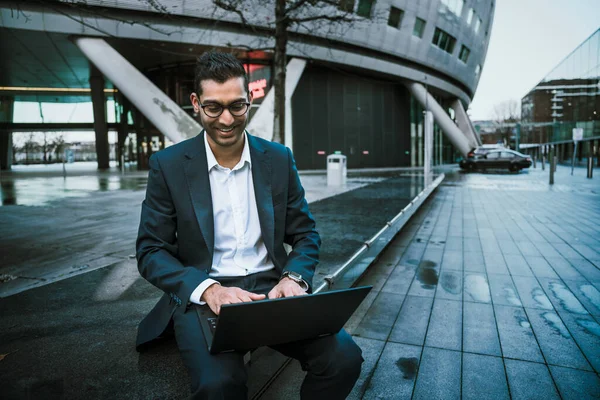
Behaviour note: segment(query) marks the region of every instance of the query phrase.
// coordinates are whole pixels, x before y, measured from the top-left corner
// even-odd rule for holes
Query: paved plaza
[[[379,260],[357,284],[373,285],[374,289],[346,327],[363,349],[365,361],[361,377],[350,398],[362,399],[581,399],[600,398],[600,181],[584,179],[585,170],[579,169],[572,178],[568,167],[558,167],[555,187],[548,187],[547,171],[533,169],[518,174],[464,173],[447,174],[446,180],[391,244]],[[297,363],[292,362],[265,395],[264,399],[295,398],[293,392],[303,376]]]
[[[357,284],[375,287],[346,326],[364,351],[363,372],[350,399],[504,399],[583,399],[600,398],[600,176],[586,180],[584,170],[558,167],[555,186],[548,186],[548,171],[540,168],[518,173],[461,173],[454,168],[445,171],[447,177]],[[137,323],[161,294],[138,276],[132,251],[144,181],[134,174],[126,178],[104,177],[114,184],[128,178],[138,186],[122,190],[91,190],[82,196],[57,199],[35,206],[0,207],[4,226],[2,259],[60,260],[54,264],[66,266],[69,255],[86,263],[89,256],[98,256],[96,267],[63,276],[1,299],[0,373],[6,398],[186,398],[189,383],[172,340],[140,355],[132,348]],[[350,220],[370,220],[380,225],[372,210],[391,212],[395,207],[382,208],[383,203],[401,206],[413,192],[398,189],[402,184],[418,192],[421,175],[408,170],[406,180],[396,174],[384,176],[367,175],[352,178],[352,191],[332,193],[313,205],[330,237],[342,228],[336,224],[335,212],[346,226]],[[258,349],[252,361],[250,391],[254,399],[295,399],[304,373],[294,360],[281,369],[284,359]],[[301,180],[317,194],[323,175],[304,174]],[[371,209],[362,209],[359,201],[377,201]],[[369,229],[376,231],[381,226],[356,225],[366,234]],[[54,218],[55,224],[36,224],[35,220]],[[357,232],[348,228],[344,233],[356,239]],[[28,243],[25,248],[18,247],[19,239]],[[52,271],[47,265],[37,271]],[[72,224],[65,226],[70,212]],[[26,261],[18,265],[26,272]]]

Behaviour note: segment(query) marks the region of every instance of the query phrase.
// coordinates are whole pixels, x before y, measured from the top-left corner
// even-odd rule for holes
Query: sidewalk
[[[374,290],[346,326],[363,349],[365,360],[361,377],[350,399],[587,399],[600,398],[600,175],[589,181],[581,168],[571,177],[569,168],[559,166],[554,187],[548,186],[548,169],[541,171],[539,167],[516,174],[493,173],[451,174],[419,211],[357,285],[374,285]],[[294,399],[303,374],[296,362],[292,361],[261,399]]]

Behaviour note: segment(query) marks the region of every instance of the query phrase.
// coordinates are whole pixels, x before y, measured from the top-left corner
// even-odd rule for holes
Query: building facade
[[[571,158],[574,150],[573,129],[579,127],[582,131],[582,145],[578,147],[576,157],[580,159],[597,149],[600,138],[600,28],[568,55],[523,98],[521,103],[522,117],[521,143],[528,145],[556,145],[559,159],[565,161]]]
[[[297,18],[345,13],[351,17],[351,22],[335,23],[319,20],[293,25],[289,29],[287,58],[305,60],[296,88],[290,96],[290,133],[286,132],[285,144],[292,148],[300,169],[324,169],[326,155],[338,151],[347,155],[349,168],[423,166],[423,110],[431,108],[434,112],[434,164],[453,162],[461,149],[477,146],[477,138],[465,112],[474,96],[486,55],[494,13],[494,0],[342,0],[335,6],[306,7],[293,16]],[[31,2],[0,1],[0,70],[0,94],[10,101],[74,101],[75,96],[64,89],[89,87],[93,69],[86,58],[73,42],[73,36],[101,37],[190,115],[189,95],[193,90],[193,68],[195,57],[211,48],[231,52],[246,64],[256,101],[251,112],[252,117],[272,87],[273,33],[273,1],[251,0],[243,3],[241,14],[217,8],[211,0],[111,1],[88,0],[84,2],[65,1]],[[132,137],[124,136],[121,141],[134,141],[142,158],[149,155],[150,143],[169,143],[160,132],[132,105]],[[17,129],[9,118],[4,117],[0,130]],[[120,105],[128,100],[109,93]],[[119,90],[110,81],[105,80],[105,88]],[[56,89],[50,96],[38,89]]]

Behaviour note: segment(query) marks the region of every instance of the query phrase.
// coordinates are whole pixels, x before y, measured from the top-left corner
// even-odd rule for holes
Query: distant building
[[[557,145],[559,157],[563,159],[569,158],[572,153],[573,128],[583,128],[583,145],[578,147],[585,157],[595,143],[597,149],[600,138],[600,28],[563,60],[526,95],[522,98],[521,105],[522,126],[521,137],[521,144],[550,144]]]

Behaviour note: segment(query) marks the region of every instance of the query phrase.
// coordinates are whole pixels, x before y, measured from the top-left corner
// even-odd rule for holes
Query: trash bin
[[[342,186],[346,184],[347,169],[346,160],[346,156],[339,154],[332,154],[327,157],[327,186]]]

